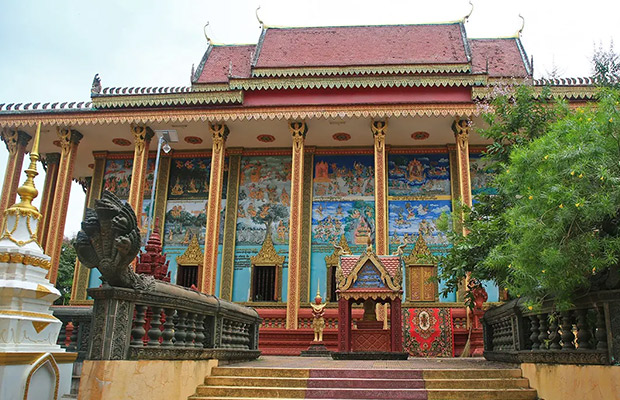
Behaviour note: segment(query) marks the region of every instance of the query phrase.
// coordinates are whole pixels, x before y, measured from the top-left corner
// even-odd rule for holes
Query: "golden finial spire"
[[[18,188],[17,192],[20,197],[21,201],[15,204],[5,211],[5,213],[11,210],[17,210],[25,212],[34,213],[37,218],[40,217],[39,210],[31,203],[38,195],[38,191],[34,184],[34,179],[38,174],[36,167],[37,162],[39,159],[39,155],[38,151],[41,127],[40,121],[37,126],[32,148],[30,152],[30,165],[25,171],[27,177],[23,185]]]

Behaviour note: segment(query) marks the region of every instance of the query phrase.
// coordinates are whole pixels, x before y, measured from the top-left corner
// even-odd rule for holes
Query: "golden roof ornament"
[[[524,17],[520,14],[519,13],[518,17],[521,18],[522,22],[521,28],[518,31],[516,35],[519,38],[521,38],[524,27],[525,21]]]
[[[474,6],[472,0],[470,0],[469,3],[471,7],[470,11],[469,12],[463,19],[463,23],[469,22],[468,21],[468,20],[472,14],[474,9]]]
[[[251,256],[251,264],[254,265],[265,266],[263,265],[272,266],[270,265],[280,266],[284,264],[285,256],[278,255],[272,240],[270,231],[268,229],[265,239],[261,248],[259,252],[256,256]]]
[[[197,235],[194,234],[191,239],[189,244],[185,251],[182,255],[176,257],[177,265],[189,265],[187,266],[196,265],[201,265],[204,260],[204,255],[202,250],[201,250]]]
[[[331,266],[338,265],[340,260],[340,256],[345,255],[351,255],[352,253],[349,246],[344,234],[342,234],[340,238],[340,242],[338,244],[332,243],[334,247],[334,252],[330,255],[325,257],[325,261],[327,266]]]
[[[411,252],[408,256],[403,258],[406,265],[429,264],[436,264],[436,259],[429,249],[423,236],[420,232],[419,234],[414,247]]]

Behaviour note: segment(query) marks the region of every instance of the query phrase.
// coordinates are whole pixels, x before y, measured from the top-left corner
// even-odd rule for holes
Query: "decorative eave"
[[[406,74],[433,73],[471,73],[471,65],[468,63],[457,63],[455,64],[418,64],[396,65],[364,66],[337,66],[295,67],[273,68],[253,68],[252,77],[299,77],[345,75]]]
[[[62,126],[72,126],[106,124],[142,124],[178,122],[215,121],[276,120],[350,118],[375,118],[433,116],[468,117],[480,115],[480,109],[473,102],[456,104],[401,104],[379,105],[341,105],[327,106],[323,105],[268,107],[256,107],[198,108],[168,109],[164,110],[144,109],[116,110],[112,109],[96,110],[73,110],[61,113],[24,111],[7,113],[0,111],[0,127],[8,127],[12,128],[33,126],[40,122],[45,125]]]
[[[533,87],[532,85],[534,99],[535,98],[540,98],[543,94],[543,88],[548,87],[550,94],[553,98],[571,100],[596,100],[598,93],[598,88],[593,85],[569,86],[542,84],[536,84],[541,81],[536,81]],[[485,100],[490,98],[493,96],[495,89],[494,90],[495,85],[490,86],[478,87],[472,87],[472,100]]]
[[[235,103],[239,104],[243,104],[243,92],[239,90],[209,92],[185,91],[177,93],[151,94],[123,94],[101,95],[93,95],[92,100],[93,106],[104,109],[115,108],[142,107],[181,106],[191,106],[215,104],[231,104]]]
[[[396,87],[440,87],[481,86],[487,83],[487,75],[420,76],[421,75],[405,76],[346,76],[312,77],[266,78],[231,78],[230,89],[257,90],[282,89],[353,88]]]
[[[402,290],[394,291],[364,291],[357,290],[353,291],[338,292],[338,297],[345,299],[352,299],[356,300],[363,299],[371,299],[375,300],[380,299],[385,299],[389,298],[393,300],[401,298],[402,294]]]
[[[422,234],[419,234],[414,247],[409,255],[403,258],[405,265],[433,265],[437,263],[437,259],[430,251]]]
[[[285,260],[285,256],[278,255],[273,243],[270,232],[268,232],[266,236],[262,246],[259,252],[256,256],[251,256],[251,264],[255,266],[277,266],[282,267]]]
[[[204,254],[200,247],[197,237],[197,235],[193,235],[187,248],[185,252],[181,255],[176,257],[177,266],[178,265],[195,266],[202,265],[204,261]]]

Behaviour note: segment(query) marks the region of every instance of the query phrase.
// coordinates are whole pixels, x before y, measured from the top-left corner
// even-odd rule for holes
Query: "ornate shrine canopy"
[[[364,254],[360,256],[349,255],[341,256],[340,264],[337,271],[338,291],[340,298],[349,299],[375,299],[399,298],[402,293],[402,272],[401,268],[402,262],[400,256],[389,255],[381,256],[376,255],[369,246]]]

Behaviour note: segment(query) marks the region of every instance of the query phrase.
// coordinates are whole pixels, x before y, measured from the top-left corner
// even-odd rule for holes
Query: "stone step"
[[[535,389],[523,388],[481,389],[388,389],[372,390],[368,388],[362,389],[340,388],[325,388],[317,389],[266,387],[220,386],[199,386],[195,395],[188,398],[193,400],[219,398],[237,398],[270,399],[278,398],[335,399],[377,399],[386,400],[390,399],[399,400],[409,399],[440,400],[469,400],[473,398],[481,400],[535,400],[537,397]]]
[[[212,376],[205,378],[205,386],[240,386],[263,387],[318,388],[385,388],[416,389],[420,388],[433,389],[453,389],[480,388],[487,389],[510,388],[519,388],[528,387],[528,379],[521,378],[461,379],[430,379],[426,380],[418,379],[373,379],[351,378],[344,380],[340,378],[315,378],[263,377],[239,377],[227,376],[223,377]]]

